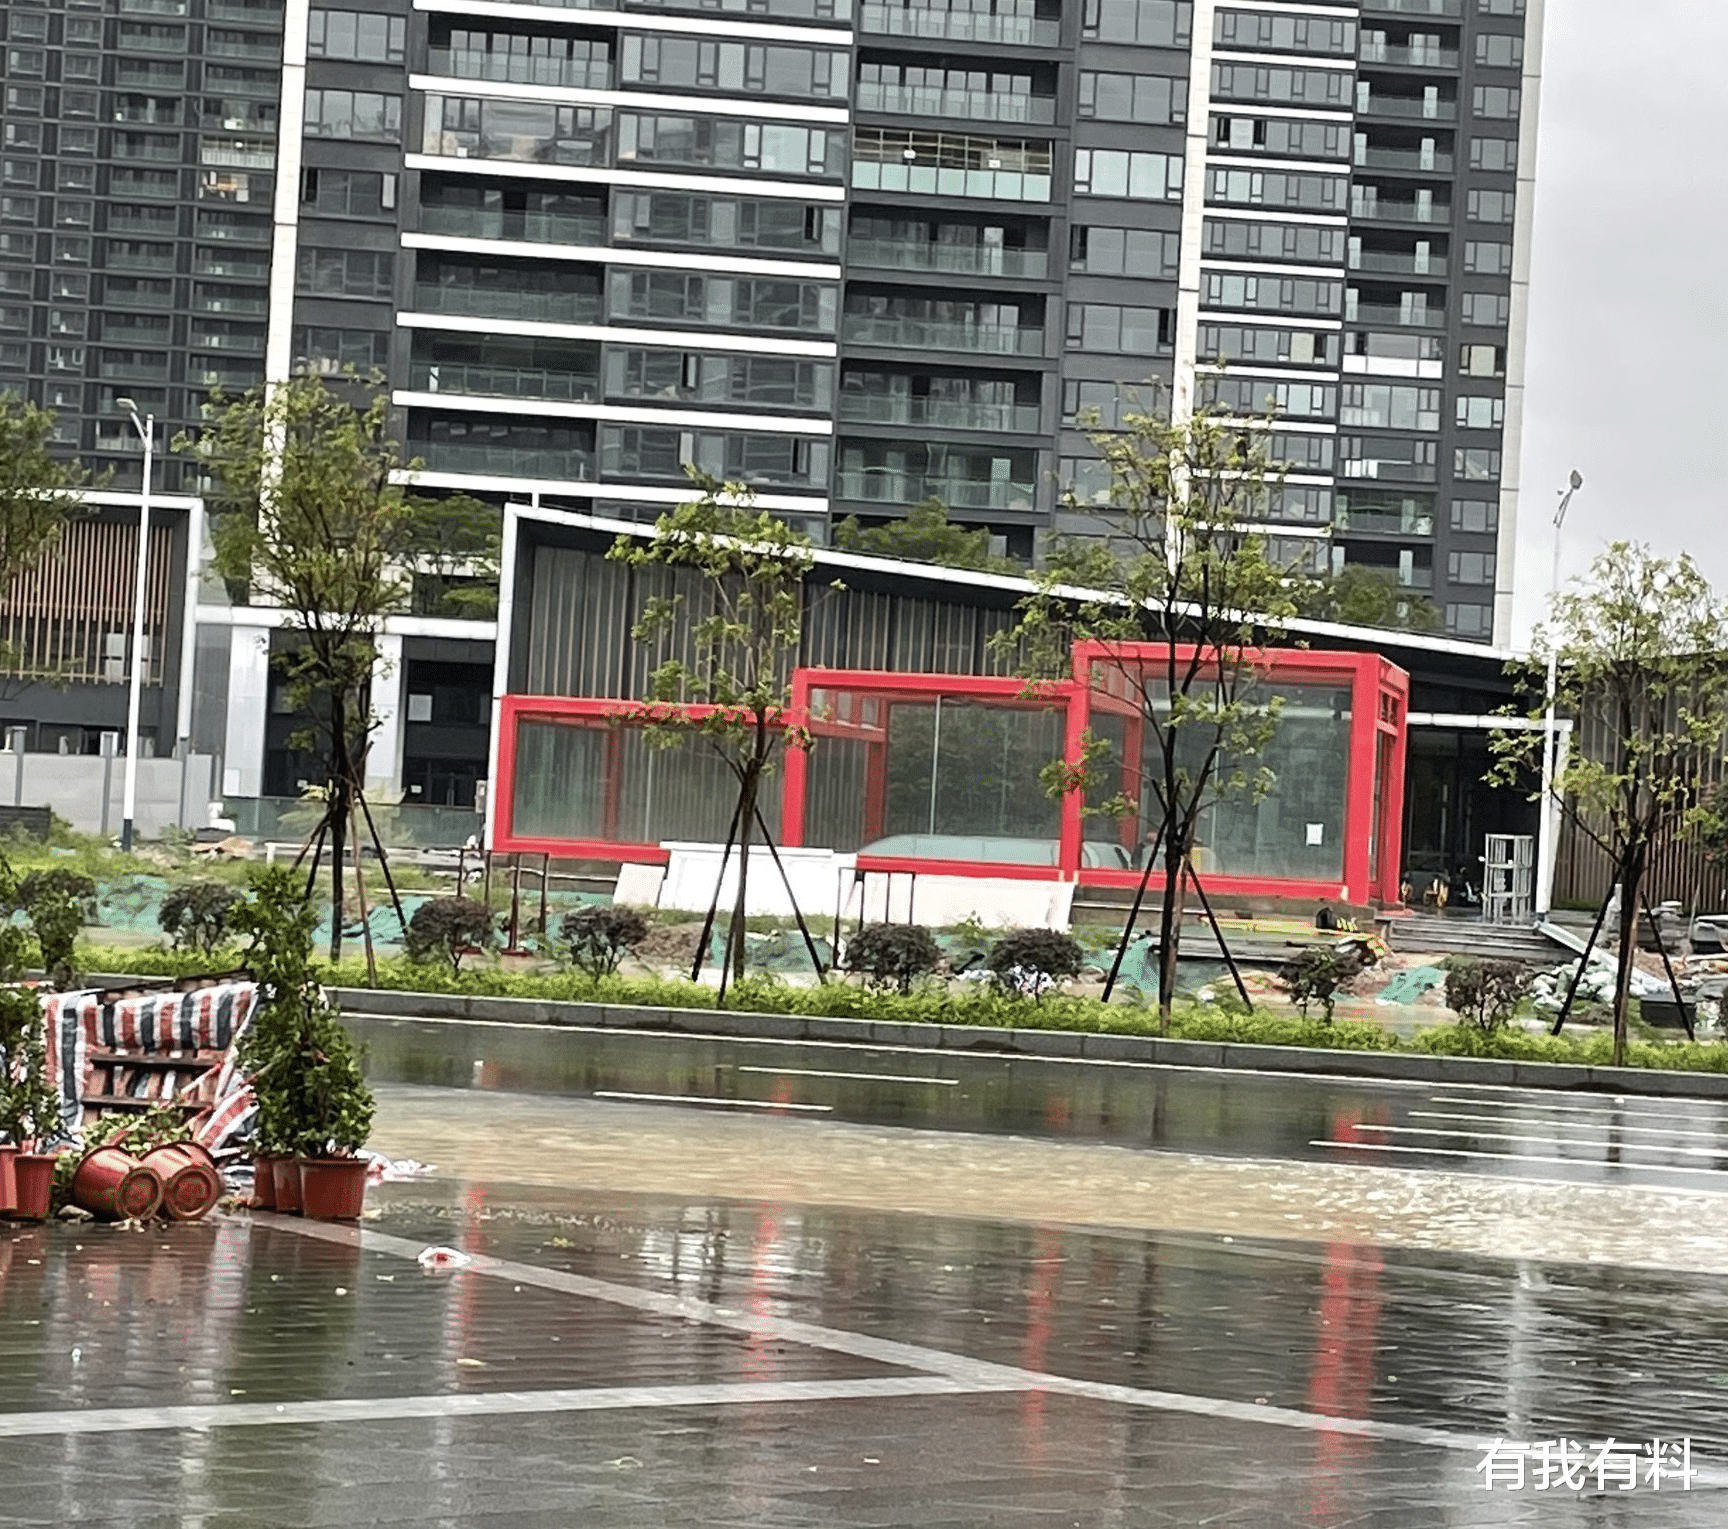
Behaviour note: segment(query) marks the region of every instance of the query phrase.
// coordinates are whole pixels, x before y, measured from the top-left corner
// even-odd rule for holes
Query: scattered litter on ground
[[[417,1258],[417,1262],[423,1269],[440,1270],[460,1268],[471,1264],[472,1260],[471,1256],[449,1247],[433,1246],[423,1249]]]

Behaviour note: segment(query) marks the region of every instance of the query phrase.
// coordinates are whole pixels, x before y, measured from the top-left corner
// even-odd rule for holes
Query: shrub
[[[404,951],[412,962],[446,965],[452,971],[459,970],[461,956],[469,947],[485,948],[491,941],[494,933],[491,912],[486,905],[473,899],[456,896],[430,899],[420,905],[409,919],[404,938]]]
[[[943,958],[940,948],[928,929],[922,926],[875,923],[863,926],[846,944],[845,969],[865,977],[872,985],[895,987],[900,993],[909,993],[914,979],[935,972]]]
[[[984,963],[1000,985],[1030,994],[1035,998],[1064,978],[1078,975],[1084,960],[1084,952],[1078,942],[1065,932],[1035,928],[1009,931],[992,946]]]
[[[614,974],[623,960],[649,933],[649,922],[639,910],[623,905],[596,905],[581,906],[566,914],[560,922],[560,933],[569,950],[571,962],[595,981]]]
[[[1444,987],[1445,1003],[1464,1023],[1484,1033],[1492,1034],[1504,1028],[1529,990],[1532,975],[1519,962],[1458,957],[1449,961]]]
[[[30,872],[18,882],[17,901],[25,911],[38,942],[46,975],[54,986],[64,989],[76,985],[75,946],[82,927],[95,914],[96,886],[91,877],[68,868],[56,867]]]
[[[233,916],[244,895],[231,884],[213,880],[198,880],[175,887],[164,897],[158,918],[159,925],[177,948],[209,954],[225,943],[233,930]]]
[[[1347,991],[1364,967],[1360,955],[1354,950],[1317,946],[1306,949],[1279,968],[1278,976],[1306,1019],[1311,1003],[1321,1003],[1324,1021],[1329,1024],[1333,1018],[1337,996],[1342,991]]]

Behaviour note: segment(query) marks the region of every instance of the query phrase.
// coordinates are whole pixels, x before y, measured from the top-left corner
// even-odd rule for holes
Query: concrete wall
[[[19,753],[0,751],[0,803],[48,807],[80,831],[118,835],[121,826],[125,769],[124,757]],[[136,830],[141,839],[157,838],[165,826],[201,827],[206,823],[208,803],[216,797],[212,757],[193,753],[184,758],[148,758],[138,760]]]

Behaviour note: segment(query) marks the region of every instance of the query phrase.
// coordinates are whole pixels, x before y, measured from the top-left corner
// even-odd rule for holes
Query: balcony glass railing
[[[952,479],[904,473],[888,468],[842,468],[835,478],[837,498],[865,502],[910,505],[935,496],[950,508],[993,510],[1029,511],[1035,508],[1035,485],[1029,481]]]
[[[1364,535],[1432,536],[1434,528],[1433,513],[1360,511],[1336,511],[1332,522],[1335,530],[1341,534]]]
[[[894,85],[865,81],[857,84],[854,104],[857,109],[994,122],[1026,124],[1048,124],[1054,122],[1054,98],[985,90],[953,89],[912,85]]]
[[[582,10],[713,13],[746,13],[754,20],[783,20],[833,22],[845,23],[851,16],[851,0],[527,0],[531,3],[554,8]]]
[[[1364,63],[1377,64],[1408,65],[1418,67],[1455,68],[1459,63],[1459,52],[1455,49],[1419,44],[1401,45],[1364,40],[1359,60]]]
[[[603,245],[606,241],[607,222],[603,214],[545,213],[421,204],[420,225],[422,232],[442,235],[584,245]]]
[[[1041,355],[1045,346],[1043,328],[942,322],[916,318],[886,317],[852,314],[844,317],[843,336],[849,342],[977,353]]]
[[[1040,411],[1037,405],[863,394],[841,394],[839,416],[846,421],[891,424],[909,424],[1003,432],[1036,433],[1040,428]]]
[[[1403,202],[1352,195],[1351,216],[1356,219],[1422,223],[1446,223],[1450,221],[1451,205],[1446,203]]]
[[[1433,151],[1374,148],[1359,148],[1354,156],[1354,164],[1360,167],[1423,172],[1451,173],[1455,164],[1453,154]]]
[[[521,133],[504,129],[443,129],[429,119],[423,132],[421,151],[429,155],[510,162],[554,164],[577,166],[604,166],[611,163],[610,113],[602,110],[595,114],[600,121],[593,129],[572,128],[570,137],[544,136],[535,132]]]
[[[1348,264],[1351,269],[1379,273],[1446,277],[1449,263],[1446,258],[1437,256],[1423,256],[1412,253],[1392,253],[1372,251],[1357,251],[1351,255]]]
[[[860,156],[853,159],[851,183],[855,189],[903,192],[1000,200],[1049,202],[1052,180],[1047,168],[1028,170],[950,166],[899,159],[887,161]]]
[[[1445,313],[1442,307],[1431,304],[1425,307],[1409,305],[1386,305],[1359,303],[1346,305],[1345,322],[1412,327],[1439,327],[1445,324]]]
[[[192,348],[233,352],[233,353],[262,355],[264,351],[264,340],[262,335],[246,335],[226,333],[203,332],[194,328],[189,340]]]
[[[446,77],[565,87],[608,88],[611,84],[611,62],[606,59],[585,59],[452,47],[429,49],[429,73]]]
[[[410,443],[410,451],[421,458],[427,471],[486,474],[579,481],[590,480],[595,476],[593,454],[587,450],[546,447],[496,445],[433,441]]]
[[[568,293],[461,286],[437,286],[422,284],[415,288],[414,302],[416,309],[423,312],[512,319],[537,319],[565,323],[594,323],[600,320],[601,306],[599,293]]]
[[[867,3],[860,8],[860,29],[866,33],[961,42],[991,43],[1052,48],[1059,44],[1060,25],[1057,19],[945,8]]]
[[[987,246],[854,238],[845,246],[848,265],[867,268],[936,271],[973,275],[1044,278],[1048,270],[1048,251],[1031,249],[1011,249]]]
[[[1463,0],[1362,0],[1362,11],[1370,13],[1384,13],[1455,19],[1460,18],[1462,14]]]
[[[1455,100],[1438,100],[1431,102],[1418,98],[1369,94],[1358,96],[1357,110],[1360,114],[1416,120],[1448,122],[1456,120],[1457,104]]]
[[[476,363],[415,361],[410,368],[410,386],[419,391],[494,397],[512,397],[565,402],[591,402],[597,397],[599,385],[598,377],[540,368],[505,366]]]
[[[262,316],[268,313],[268,299],[262,292],[256,296],[206,295],[195,293],[192,306],[195,311],[227,316]]]

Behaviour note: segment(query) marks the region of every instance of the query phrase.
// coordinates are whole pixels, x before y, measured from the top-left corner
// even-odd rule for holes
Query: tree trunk
[[[1621,903],[1619,919],[1619,943],[1613,1005],[1613,1066],[1623,1066],[1628,1034],[1628,1013],[1631,975],[1635,965],[1640,902],[1645,866],[1645,849],[1641,842],[1630,848],[1620,867],[1621,885]]]
[[[745,924],[747,901],[747,885],[752,833],[755,821],[757,796],[760,776],[759,765],[747,766],[742,782],[739,809],[739,863],[735,902],[727,946],[732,977],[735,982],[742,982],[745,974]]]
[[[1179,948],[1181,907],[1184,883],[1183,871],[1186,855],[1179,835],[1171,834],[1166,841],[1164,852],[1164,878],[1163,899],[1160,915],[1159,958],[1159,1029],[1161,1034],[1168,1032],[1175,988]]]
[[[329,958],[333,965],[340,960],[344,919],[344,885],[346,874],[346,839],[347,798],[346,784],[338,775],[333,775],[330,784],[327,807],[332,855],[331,864],[331,894]]]

